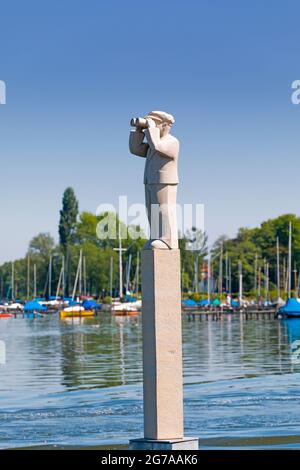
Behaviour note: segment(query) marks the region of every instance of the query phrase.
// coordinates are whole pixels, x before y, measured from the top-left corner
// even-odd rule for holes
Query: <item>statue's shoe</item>
[[[155,239],[157,240],[148,240],[145,245],[144,244],[143,250],[147,250],[162,249],[166,250],[171,249],[168,245],[167,243],[160,239]]]
[[[171,248],[162,240],[158,239],[156,240],[154,240],[150,243],[151,249],[162,249],[167,250]]]

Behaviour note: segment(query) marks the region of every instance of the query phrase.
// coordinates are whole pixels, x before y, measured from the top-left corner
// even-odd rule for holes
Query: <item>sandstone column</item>
[[[180,250],[159,250],[143,249],[142,254],[142,317],[143,339],[143,386],[144,408],[144,439],[135,439],[130,442],[130,449],[168,450],[185,449],[198,449],[198,438],[184,438],[183,423],[183,393],[182,360],[181,302],[180,271]]]
[[[143,378],[144,400],[144,437],[150,439],[183,439],[183,403],[182,380],[182,350],[181,327],[181,299],[180,276],[180,250],[143,250],[142,258],[143,340]]]

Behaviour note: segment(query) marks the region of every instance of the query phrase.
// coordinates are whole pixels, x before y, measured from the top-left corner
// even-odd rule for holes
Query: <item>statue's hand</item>
[[[146,118],[147,124],[148,122],[148,127],[151,128],[156,127],[156,124],[154,120],[150,118]]]

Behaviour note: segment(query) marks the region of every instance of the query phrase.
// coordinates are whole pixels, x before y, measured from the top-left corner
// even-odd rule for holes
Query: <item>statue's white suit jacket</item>
[[[163,138],[160,138],[160,132],[158,128],[154,127],[150,127],[143,132],[142,130],[131,131],[129,143],[130,150],[132,154],[146,158],[144,177],[146,207],[151,230],[151,234],[150,239],[161,239],[171,248],[178,248],[178,240],[176,210],[176,199],[178,180],[178,172],[177,167],[179,151],[179,141],[173,136],[169,134]],[[159,221],[152,215],[154,211],[153,208],[158,206],[161,217]],[[147,140],[147,143],[144,142],[144,136]]]
[[[144,176],[144,184],[178,184],[178,177],[177,164],[179,152],[179,141],[173,136],[169,134],[161,139],[159,129],[155,127],[150,127],[143,132],[139,130],[130,132],[130,139],[129,146],[132,154],[146,158],[146,162]],[[148,143],[143,142],[145,135]]]

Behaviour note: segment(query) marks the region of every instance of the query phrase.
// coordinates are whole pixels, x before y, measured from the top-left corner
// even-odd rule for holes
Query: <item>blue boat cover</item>
[[[38,311],[42,311],[46,310],[46,307],[42,305],[38,302],[35,300],[31,300],[33,301],[28,301],[24,306],[24,311],[27,312],[31,312],[35,310]]]
[[[287,300],[286,304],[279,309],[279,313],[282,313],[288,315],[296,316],[300,316],[300,302],[295,298],[291,298]]]
[[[88,310],[90,309],[99,308],[102,306],[99,304],[94,300],[90,299],[87,299],[83,301],[82,304],[83,307]]]
[[[133,296],[127,295],[125,295],[125,301],[128,302],[136,302],[137,300],[137,298]]]
[[[197,302],[192,299],[187,299],[182,301],[183,305],[188,307],[197,306]]]

